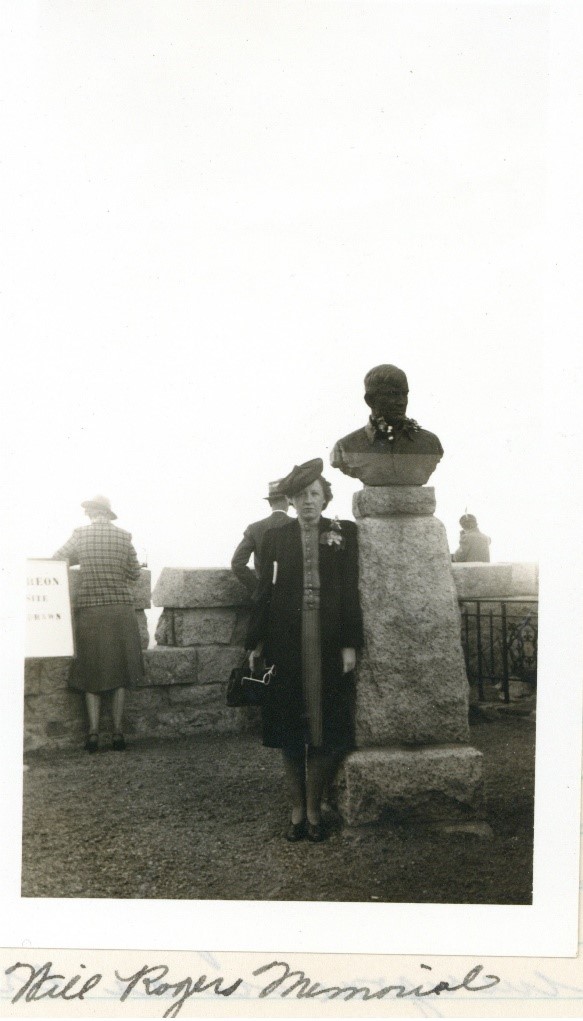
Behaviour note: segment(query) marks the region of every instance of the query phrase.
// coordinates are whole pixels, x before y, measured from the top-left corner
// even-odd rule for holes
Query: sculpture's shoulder
[[[337,440],[333,451],[333,455],[335,450],[349,452],[360,452],[370,449],[371,444],[367,435],[366,428],[362,427]]]
[[[437,435],[430,431],[419,427],[416,431],[411,434],[411,441],[420,453],[435,453],[443,456],[443,447]]]

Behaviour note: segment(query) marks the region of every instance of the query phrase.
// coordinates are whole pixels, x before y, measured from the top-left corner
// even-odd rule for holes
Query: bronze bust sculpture
[[[406,417],[408,398],[407,377],[401,369],[387,363],[371,369],[365,377],[365,400],[372,412],[365,426],[337,441],[331,454],[331,464],[346,474],[359,479],[367,486],[420,486],[426,483],[443,455],[443,449],[437,435],[421,428],[415,420]]]

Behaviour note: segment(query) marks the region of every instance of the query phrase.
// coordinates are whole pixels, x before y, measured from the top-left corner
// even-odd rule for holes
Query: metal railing
[[[484,681],[500,685],[504,701],[510,702],[510,680],[516,678],[536,685],[538,636],[538,597],[519,596],[517,597],[459,598],[461,616],[461,633],[468,680],[477,685],[479,701],[485,701]]]

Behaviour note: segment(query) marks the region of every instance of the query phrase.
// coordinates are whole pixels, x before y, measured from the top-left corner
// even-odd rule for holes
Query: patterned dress
[[[322,744],[322,668],[320,616],[319,537],[318,522],[311,525],[300,525],[303,556],[303,572],[304,582],[303,589],[301,645],[302,649],[302,685],[307,739],[310,745],[317,747]]]

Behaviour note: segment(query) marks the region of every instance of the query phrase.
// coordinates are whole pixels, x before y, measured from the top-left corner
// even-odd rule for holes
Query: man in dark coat
[[[261,544],[266,533],[269,529],[281,527],[289,521],[287,514],[289,506],[289,500],[279,489],[280,479],[269,483],[269,491],[266,499],[269,503],[271,510],[270,515],[248,525],[243,534],[243,538],[235,550],[231,562],[231,569],[236,576],[245,586],[252,597],[256,593],[261,565],[260,556]],[[254,571],[247,566],[252,555],[254,562]]]
[[[452,562],[490,562],[490,538],[479,530],[476,517],[472,514],[464,514],[460,519],[461,530],[460,534],[459,547],[452,555]]]

